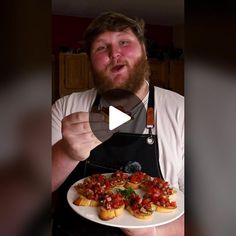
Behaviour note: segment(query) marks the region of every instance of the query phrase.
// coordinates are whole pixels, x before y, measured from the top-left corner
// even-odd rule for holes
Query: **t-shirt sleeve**
[[[185,140],[184,136],[185,132],[184,129],[185,131],[184,112],[184,97],[181,102],[180,110],[178,120],[179,125],[180,141],[180,154],[181,161],[180,159],[181,165],[181,166],[180,170],[178,174],[178,181],[179,187],[182,192],[184,192],[184,167],[185,149],[184,144],[185,146]]]
[[[62,119],[66,116],[73,113],[78,112],[87,112],[90,110],[96,96],[96,90],[92,89],[82,92],[73,93],[69,95],[67,95],[57,100],[52,106],[52,125],[51,123],[52,129],[52,145],[53,145],[60,140],[61,140],[62,136],[61,128],[62,124]]]
[[[62,138],[61,129],[61,122],[63,118],[63,112],[62,108],[63,103],[62,99],[60,99],[55,102],[52,107],[52,145],[53,145],[57,142]]]

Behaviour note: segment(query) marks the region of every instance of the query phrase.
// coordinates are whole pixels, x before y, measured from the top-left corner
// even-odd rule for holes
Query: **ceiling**
[[[129,16],[143,18],[146,23],[156,25],[177,25],[184,24],[184,0],[99,0],[52,0],[52,13],[55,14],[60,15],[75,16],[93,18],[101,12],[109,10],[117,11],[129,15]]]

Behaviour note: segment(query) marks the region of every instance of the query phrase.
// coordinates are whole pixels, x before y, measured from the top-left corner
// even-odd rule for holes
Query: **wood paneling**
[[[93,82],[92,75],[87,54],[83,53],[78,54],[64,53],[60,53],[59,58],[59,91],[60,97],[64,96],[73,92],[83,91],[93,87]],[[184,96],[184,64],[183,60],[165,60],[161,61],[156,59],[149,59],[150,69],[151,70],[150,83],[156,86],[174,91]]]

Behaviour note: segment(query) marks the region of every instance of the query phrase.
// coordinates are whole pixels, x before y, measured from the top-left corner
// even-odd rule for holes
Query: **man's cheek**
[[[109,61],[107,60],[105,60],[102,58],[97,57],[94,61],[92,65],[94,69],[95,70],[101,72],[107,69],[108,65],[109,65]]]

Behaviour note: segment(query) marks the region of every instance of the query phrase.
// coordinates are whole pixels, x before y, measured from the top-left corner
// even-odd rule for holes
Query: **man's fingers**
[[[75,112],[77,113],[73,113],[65,117],[62,121],[65,125],[78,124],[76,123],[87,122],[101,122],[105,120],[104,116],[102,114],[98,113],[80,112]]]
[[[91,132],[93,132],[97,134],[97,132],[101,131],[105,131],[109,129],[109,125],[107,123],[103,122],[95,122],[95,124],[92,124],[88,122],[82,122],[80,123],[75,123],[68,126],[63,126],[63,130],[66,129],[66,132],[73,134],[81,134]],[[91,124],[93,128],[91,130]]]
[[[100,142],[97,137],[92,133],[94,132],[90,132],[86,133],[74,136],[77,138],[75,139],[78,139],[80,144],[85,144],[93,142],[98,140]]]
[[[73,113],[63,118],[62,123],[70,125],[73,124],[79,123],[81,122],[85,122],[89,120],[89,113],[87,112],[75,112],[77,113]]]

